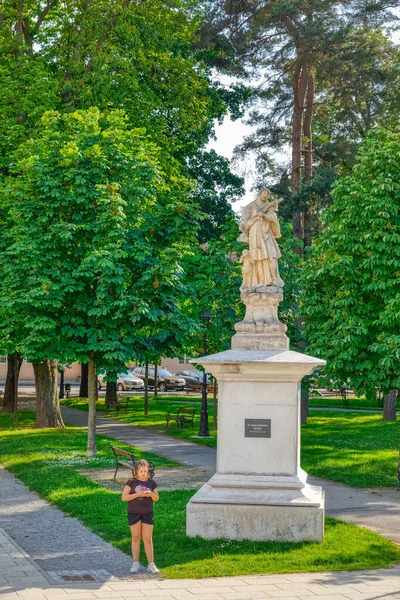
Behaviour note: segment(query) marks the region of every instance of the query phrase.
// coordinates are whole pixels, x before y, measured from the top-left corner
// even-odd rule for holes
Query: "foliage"
[[[179,165],[170,159],[166,165],[161,151],[147,139],[143,130],[130,129],[123,111],[102,113],[93,108],[61,116],[55,112],[46,113],[33,137],[20,147],[16,164],[0,192],[1,207],[9,223],[9,229],[4,233],[0,287],[2,310],[13,315],[14,319],[1,321],[1,336],[20,339],[24,355],[36,362],[52,358],[64,363],[76,360],[87,362],[89,355],[100,368],[117,372],[132,358],[136,344],[140,345],[147,328],[168,320],[178,333],[188,323],[180,318],[179,298],[184,292],[181,269],[178,261],[187,254],[188,242],[196,231],[196,211],[188,199],[190,188],[188,181],[180,175]]]
[[[293,219],[295,235],[309,245],[320,227],[319,216],[321,208],[331,201],[330,185],[342,167],[353,163],[355,151],[366,131],[378,124],[397,126],[400,107],[399,79],[400,51],[389,39],[389,26],[398,19],[390,10],[394,7],[392,0],[368,3],[363,0],[290,0],[283,2],[259,2],[236,0],[216,4],[210,0],[206,3],[210,10],[201,30],[203,45],[214,52],[215,64],[220,70],[252,81],[253,105],[247,122],[255,127],[238,150],[238,158],[251,153],[256,159],[260,183],[280,187],[279,194],[291,199],[283,209],[286,219]],[[281,158],[287,154],[288,145],[292,153],[290,162]]]
[[[224,227],[226,220],[232,217],[232,211],[231,204],[240,198],[243,194],[243,180],[230,172],[229,161],[225,158],[220,156],[213,150],[201,151],[191,158],[189,165],[189,173],[195,182],[195,187],[192,193],[192,199],[204,213],[204,217],[200,222],[199,242],[203,244],[212,239],[217,239],[224,234]]]
[[[183,174],[198,178],[196,200],[202,205],[202,190],[208,190],[209,199],[204,203],[204,210],[215,211],[216,215],[232,211],[226,203],[227,194],[222,191],[211,192],[212,185],[234,188],[235,193],[241,194],[240,181],[231,174],[225,160],[203,150],[213,130],[215,118],[220,119],[229,107],[235,116],[240,116],[240,107],[246,100],[246,94],[240,86],[227,90],[212,81],[209,69],[196,46],[196,34],[202,14],[197,2],[190,0],[172,0],[167,4],[161,0],[148,0],[144,2],[121,2],[117,0],[88,2],[74,0],[34,3],[22,0],[16,5],[12,0],[5,0],[0,10],[0,47],[2,88],[0,92],[0,166],[6,174],[15,149],[28,138],[38,121],[46,110],[75,111],[97,106],[100,110],[124,109],[131,128],[144,128],[148,136],[167,155],[178,161]]]
[[[310,344],[309,352],[328,360],[324,375],[337,387],[348,382],[358,395],[367,394],[379,387],[385,395],[391,389],[398,389],[400,385],[398,366],[400,347],[400,168],[400,134],[380,129],[369,135],[358,156],[358,162],[351,175],[338,180],[334,188],[334,204],[324,217],[325,230],[315,244],[310,259],[305,268],[301,312],[305,319],[305,335]]]
[[[193,492],[180,490],[171,492],[161,490],[159,503],[155,505],[156,521],[154,532],[154,544],[158,564],[166,578],[187,578],[265,573],[273,573],[368,569],[393,565],[399,561],[400,554],[396,545],[370,531],[327,518],[324,543],[239,542],[222,540],[209,541],[198,538],[187,538],[185,528],[185,507]],[[126,507],[117,493],[104,489],[71,468],[76,463],[68,464],[68,457],[72,454],[78,431],[68,429],[64,431],[40,431],[24,430],[2,431],[0,435],[0,454],[2,464],[32,489],[69,515],[77,517],[97,534],[130,555],[131,547],[130,534],[126,518]],[[108,438],[99,438],[99,446],[106,440],[108,444],[112,441]],[[157,466],[162,459],[154,457]],[[91,459],[92,465],[99,459]],[[37,450],[44,444],[43,451]],[[83,441],[84,433],[79,431]],[[171,539],[172,528],[175,534]]]

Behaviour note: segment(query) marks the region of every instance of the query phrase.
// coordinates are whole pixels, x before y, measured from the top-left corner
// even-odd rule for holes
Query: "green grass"
[[[393,422],[384,422],[380,414],[372,414],[325,412],[312,412],[307,425],[302,427],[301,452],[301,465],[309,474],[321,477],[356,487],[388,487],[397,485],[396,477],[400,443],[400,420]]]
[[[370,569],[392,566],[400,561],[400,548],[368,530],[327,518],[325,539],[323,543],[236,542],[219,540],[207,541],[198,538],[188,539],[185,534],[185,507],[193,491],[161,492],[159,503],[155,504],[156,520],[154,541],[157,564],[166,578],[189,578],[251,574]],[[130,534],[126,519],[126,507],[117,493],[107,490],[75,471],[73,467],[88,465],[84,458],[86,432],[71,427],[64,430],[32,430],[25,428],[34,421],[32,413],[21,413],[20,420],[22,428],[4,429],[11,425],[9,417],[0,413],[0,460],[2,464],[41,496],[70,515],[78,518],[100,536],[130,555]],[[98,436],[100,463],[112,440]],[[162,459],[156,458],[156,465],[162,464]]]
[[[171,436],[202,444],[207,446],[216,448],[216,432],[212,427],[213,408],[209,403],[208,407],[210,434],[211,438],[200,438],[196,437],[199,431],[200,417],[200,406],[185,404],[186,397],[174,396],[170,396],[165,400],[154,399],[150,396],[149,403],[149,415],[144,415],[144,402],[143,395],[132,395],[128,412],[122,411],[118,415],[113,411],[107,415],[124,422],[145,427],[151,427],[161,432]],[[165,428],[166,422],[165,416],[167,412],[176,413],[180,405],[198,409],[197,410],[194,421],[194,428],[192,429],[190,425],[186,425],[183,429],[178,428],[171,420],[168,429]],[[87,399],[78,398],[73,398],[62,400],[61,404],[82,410],[87,411],[88,407]],[[97,404],[97,411],[101,413],[106,411],[105,402],[104,398],[100,398]]]
[[[370,410],[382,411],[384,409],[378,406],[377,401],[368,400],[363,397],[359,398],[349,398],[349,405],[345,406],[341,397],[334,398],[314,397],[309,397],[309,405],[310,409],[315,408],[335,408],[339,410],[345,409]],[[400,410],[400,400],[397,400],[397,409]]]
[[[47,467],[54,459],[58,466],[77,468],[115,468],[115,458],[109,446],[114,445],[134,453],[136,458],[144,458],[151,461],[157,461],[157,466],[173,466],[177,464],[169,460],[141,450],[117,440],[107,437],[97,435],[97,455],[91,458],[86,458],[87,432],[77,427],[68,427],[62,430],[44,429],[32,429],[35,422],[35,416],[33,412],[20,410],[18,414],[18,421],[15,425],[10,414],[0,412],[0,438],[2,443],[9,438],[13,440],[16,435],[19,440],[23,440],[24,451],[17,449],[14,463],[25,462],[24,453],[28,453],[35,467],[41,467],[42,463]],[[127,479],[130,474],[127,469]],[[20,436],[25,432],[25,437]]]

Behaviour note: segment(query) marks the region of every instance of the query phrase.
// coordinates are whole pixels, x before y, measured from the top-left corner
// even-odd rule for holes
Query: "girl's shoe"
[[[137,573],[139,571],[140,567],[140,563],[138,562],[133,562],[132,566],[130,570],[131,573]]]
[[[150,563],[149,562],[147,569],[150,573],[155,574],[159,573],[159,571],[154,562]]]

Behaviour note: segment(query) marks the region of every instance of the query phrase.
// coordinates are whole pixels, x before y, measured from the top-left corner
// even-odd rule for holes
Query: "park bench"
[[[130,469],[133,476],[135,472],[136,459],[133,453],[121,449],[113,446],[111,446],[113,451],[116,462],[116,468],[114,478],[115,480],[118,470],[121,466]],[[148,460],[149,468],[149,473],[152,479],[153,478],[155,469],[154,463]]]
[[[336,398],[341,397],[345,406],[349,405],[349,394],[353,391],[345,386],[340,389],[327,389],[319,390],[315,388],[310,390],[310,398]]]
[[[177,426],[181,428],[186,424],[191,424],[193,430],[194,426],[194,417],[197,409],[191,409],[184,407],[180,407],[175,415],[168,412],[166,414],[166,429],[171,420],[175,421]]]
[[[107,408],[106,413],[109,413],[116,410],[117,415],[120,411],[120,410],[124,409],[127,414],[129,402],[131,398],[130,396],[118,396],[116,402],[110,404]]]

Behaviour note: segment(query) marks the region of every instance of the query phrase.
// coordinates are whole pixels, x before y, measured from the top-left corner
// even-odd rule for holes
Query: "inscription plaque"
[[[252,437],[271,438],[271,419],[245,419],[245,437]]]

